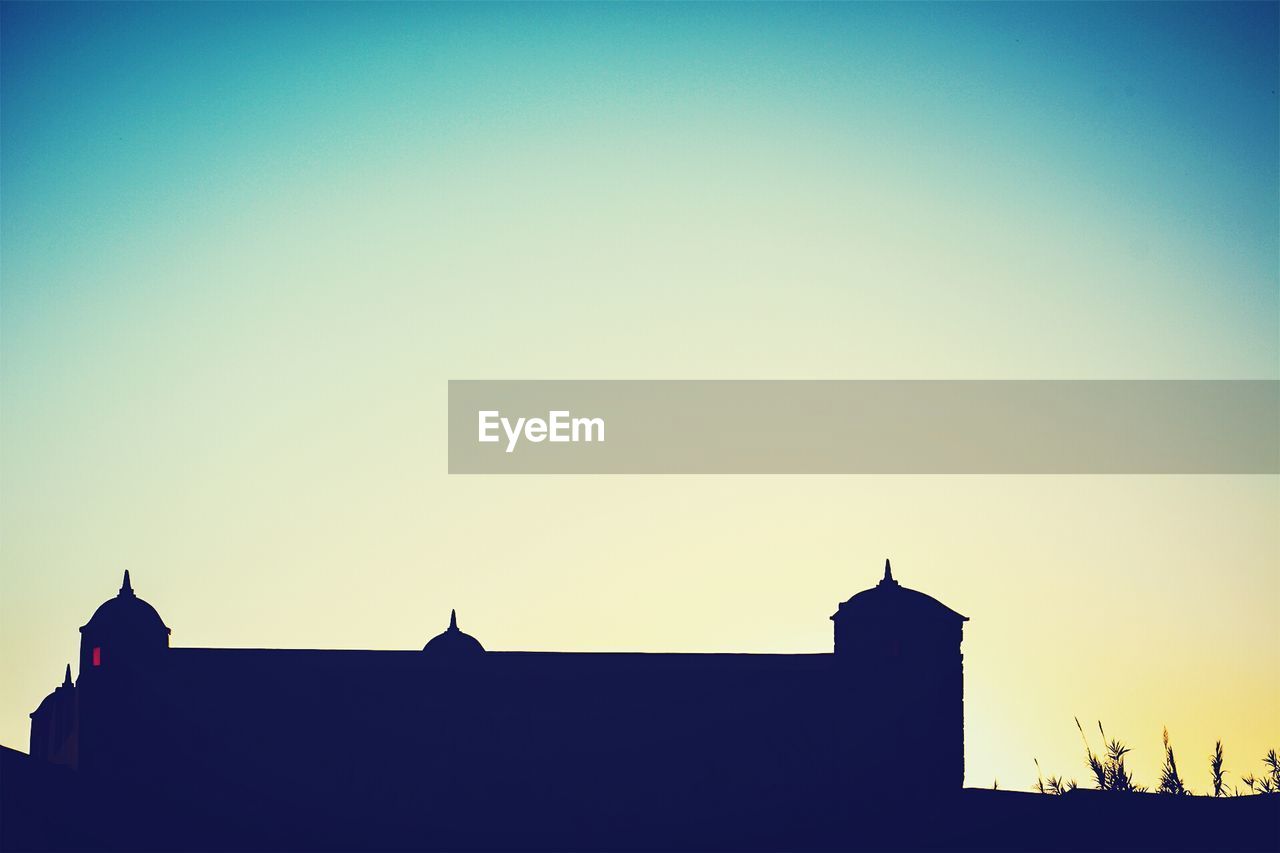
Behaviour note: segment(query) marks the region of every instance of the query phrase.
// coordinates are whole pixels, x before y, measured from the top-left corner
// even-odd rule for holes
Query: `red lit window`
[[[92,666],[97,667],[101,666],[101,647],[94,647],[92,651]]]

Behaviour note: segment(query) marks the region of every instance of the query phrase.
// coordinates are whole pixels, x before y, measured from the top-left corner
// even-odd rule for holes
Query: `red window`
[[[92,666],[97,667],[101,666],[101,647],[94,647],[92,651]]]

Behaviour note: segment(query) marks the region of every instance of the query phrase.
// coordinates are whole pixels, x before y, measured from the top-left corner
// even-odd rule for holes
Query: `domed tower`
[[[843,671],[852,679],[853,699],[866,732],[880,754],[875,762],[903,769],[918,776],[942,780],[942,787],[958,789],[964,784],[962,631],[965,617],[926,594],[905,587],[893,578],[890,562],[886,558],[883,578],[875,587],[859,592],[841,604],[833,616],[835,655]]]
[[[129,571],[125,570],[118,596],[104,602],[81,629],[80,674],[104,672],[124,666],[133,666],[150,661],[169,646],[170,631],[153,606],[136,596],[131,584]]]
[[[67,664],[63,682],[41,702],[37,709],[29,715],[31,720],[30,741],[30,756],[34,759],[60,764],[76,766],[77,695],[71,676],[71,666]]]
[[[444,661],[463,660],[485,654],[485,650],[481,643],[474,637],[461,631],[457,626],[456,610],[452,610],[448,629],[434,637],[424,646],[423,651],[431,660]]]
[[[143,777],[153,773],[161,756],[164,701],[170,630],[153,607],[135,595],[128,570],[117,596],[103,603],[81,629],[80,676],[77,684],[79,735],[78,753],[80,769],[120,777]]]

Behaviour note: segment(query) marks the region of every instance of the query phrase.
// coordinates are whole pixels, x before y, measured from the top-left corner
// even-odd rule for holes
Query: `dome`
[[[434,637],[424,646],[423,651],[434,656],[447,657],[463,657],[478,654],[483,654],[485,650],[480,642],[472,636],[461,631],[457,626],[456,609],[451,614],[449,627],[442,633]]]
[[[70,664],[68,664],[65,671],[64,682],[43,699],[35,711],[28,715],[31,718],[37,718],[53,707],[67,691],[74,691],[74,685],[71,677]]]
[[[170,630],[152,605],[136,596],[132,588],[128,570],[124,574],[123,584],[117,596],[100,605],[89,620],[80,630],[85,631],[134,634],[158,632],[168,636]]]
[[[886,559],[883,579],[874,587],[860,592],[840,604],[837,613],[832,616],[832,620],[852,612],[874,612],[880,617],[910,619],[918,617],[932,618],[943,617],[962,622],[968,619],[927,594],[901,586],[892,576],[890,562]]]

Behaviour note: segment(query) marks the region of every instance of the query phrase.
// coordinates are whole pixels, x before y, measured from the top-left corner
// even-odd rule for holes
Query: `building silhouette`
[[[81,630],[79,676],[73,685],[69,674],[31,715],[31,756],[158,802],[183,791],[170,813],[185,820],[238,825],[243,833],[296,845],[299,826],[316,842],[339,839],[396,846],[429,836],[447,847],[482,837],[495,846],[525,846],[530,838],[560,839],[567,825],[588,845],[611,837],[619,822],[641,823],[657,834],[726,825],[785,827],[815,810],[900,790],[926,767],[932,792],[960,791],[964,779],[963,616],[928,596],[898,584],[887,560],[879,583],[841,603],[834,614],[834,650],[823,654],[682,654],[491,651],[459,628],[457,615],[419,651],[176,648],[158,611],[135,594],[127,571],[118,594],[101,605]]]
[[[67,666],[62,683],[32,713],[30,756],[0,747],[0,850],[999,850],[1275,850],[1280,842],[1280,796],[1207,798],[1076,790],[1062,797],[962,786],[964,770],[963,616],[894,580],[887,560],[881,582],[838,605],[832,653],[791,655],[499,652],[461,630],[456,616],[419,651],[362,651],[171,648],[168,628],[154,607],[136,596],[127,571],[121,589],[82,626],[78,680]]]

